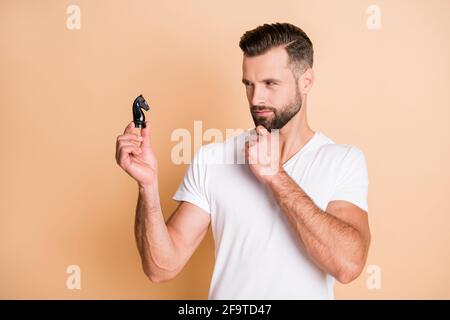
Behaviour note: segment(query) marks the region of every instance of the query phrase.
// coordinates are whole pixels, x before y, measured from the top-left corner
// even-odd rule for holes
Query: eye
[[[271,86],[277,85],[276,84],[276,83],[272,81],[266,81],[266,85]]]

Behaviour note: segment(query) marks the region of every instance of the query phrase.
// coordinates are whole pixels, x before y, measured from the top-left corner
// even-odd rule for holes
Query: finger
[[[130,122],[127,126],[124,131],[124,134],[132,134],[134,130],[135,126],[134,128],[134,122],[132,122],[134,121]]]
[[[265,127],[261,125],[260,125],[256,128],[257,134],[257,140],[258,142],[262,141],[263,138],[267,137],[269,133]]]
[[[126,140],[123,140],[118,142],[118,148],[121,148],[125,146],[134,146],[139,148],[140,147],[140,143],[138,142]]]
[[[126,159],[129,158],[130,154],[134,154],[137,155],[141,153],[141,149],[135,146],[121,146],[116,149],[116,160],[118,164],[122,166],[123,164],[127,162]]]
[[[119,154],[119,158],[122,159],[122,158],[130,155],[131,154],[138,155],[142,152],[140,148],[133,146],[125,146],[121,148]]]
[[[119,141],[124,140],[130,140],[137,141],[141,142],[143,139],[142,137],[138,135],[133,133],[134,134],[125,134],[118,136],[117,140]]]
[[[255,130],[257,134],[257,135],[261,135],[262,133],[262,128],[261,130],[262,126],[260,125],[258,125],[255,129]]]
[[[248,144],[246,144],[244,150],[244,155],[245,163],[248,164],[249,154],[249,149]]]
[[[254,139],[250,139],[247,143],[247,148],[250,148],[257,144],[257,142],[256,138]]]
[[[246,143],[244,148],[245,156],[248,157],[250,153],[250,148],[252,148],[253,147],[255,143],[253,143],[249,141],[249,142]]]
[[[256,130],[259,136],[260,135],[266,136],[268,133],[267,129],[263,126],[262,125],[258,125],[256,128]]]
[[[145,128],[142,128],[141,131],[141,135],[143,140],[142,141],[142,145],[148,147],[146,146],[150,146],[150,123],[151,122],[147,121],[144,123],[146,124]]]

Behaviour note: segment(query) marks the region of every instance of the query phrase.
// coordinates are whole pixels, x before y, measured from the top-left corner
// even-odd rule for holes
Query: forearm
[[[287,173],[281,170],[275,179],[271,179],[268,185],[282,210],[285,213],[299,238],[304,245],[308,253],[315,263],[322,269],[336,278],[341,279],[346,282],[348,270],[355,270],[361,261],[365,259],[365,250],[360,233],[350,225],[318,208],[310,198]]]
[[[138,249],[142,260],[142,264],[145,272],[152,280],[156,280],[161,279],[172,273],[176,267],[176,257],[175,248],[164,219],[161,208],[160,203],[158,186],[157,181],[154,185],[144,187],[139,185],[139,195],[136,209],[135,226],[135,235]]]

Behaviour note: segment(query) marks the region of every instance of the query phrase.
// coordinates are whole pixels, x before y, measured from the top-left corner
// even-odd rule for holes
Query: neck
[[[309,126],[307,121],[306,112],[306,108],[302,108],[283,128],[279,130],[279,137],[280,159],[281,164],[285,163],[295,154],[302,149],[305,144],[313,137],[315,133]]]

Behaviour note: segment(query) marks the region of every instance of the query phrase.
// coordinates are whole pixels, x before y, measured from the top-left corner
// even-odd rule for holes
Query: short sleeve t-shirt
[[[243,133],[219,143],[211,143],[203,146],[196,152],[188,169],[173,198],[178,201],[187,201],[201,208],[211,216],[211,223],[215,246],[215,264],[208,295],[208,299],[334,299],[334,278],[320,269],[312,260],[295,234],[293,228],[268,188],[259,182],[243,159],[245,138],[250,133],[250,129]],[[325,210],[331,200],[344,200],[354,204],[367,212],[368,176],[365,158],[362,151],[351,145],[337,144],[318,130],[306,144],[283,165],[284,170],[298,184],[320,209]]]

